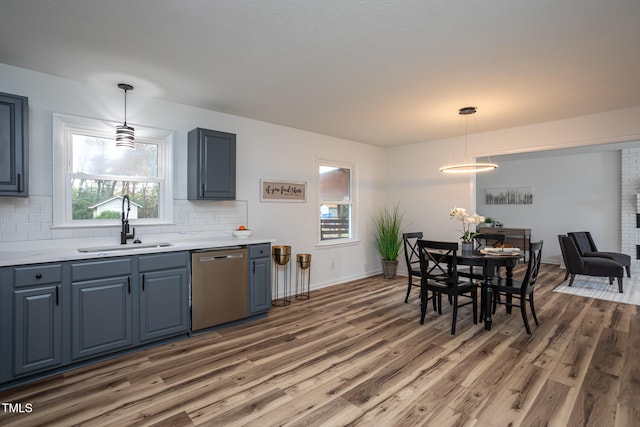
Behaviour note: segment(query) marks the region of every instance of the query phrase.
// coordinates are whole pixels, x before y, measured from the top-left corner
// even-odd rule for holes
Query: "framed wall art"
[[[532,204],[533,200],[532,187],[511,187],[507,188],[501,188],[485,189],[485,203],[488,205],[505,205],[528,204]]]
[[[306,192],[307,182],[301,181],[291,181],[275,180],[261,179],[260,184],[260,202],[306,202]]]

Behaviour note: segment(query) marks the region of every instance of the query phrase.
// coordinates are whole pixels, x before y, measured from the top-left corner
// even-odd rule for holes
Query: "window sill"
[[[318,249],[323,249],[344,246],[354,246],[360,244],[360,239],[339,239],[341,240],[329,241],[325,241],[316,243],[315,248]]]

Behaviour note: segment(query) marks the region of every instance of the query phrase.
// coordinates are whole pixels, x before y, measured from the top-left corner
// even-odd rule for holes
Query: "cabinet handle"
[[[204,197],[205,195],[205,186],[203,183],[201,186],[201,196]]]
[[[56,287],[56,306],[58,306],[60,305],[59,301],[60,285],[59,285],[57,286]]]
[[[252,271],[255,275],[255,261],[256,260],[252,261],[252,270],[254,271]]]
[[[35,276],[36,279],[40,279],[42,278],[42,274],[41,273],[37,273]]]
[[[142,291],[146,290],[145,289],[145,274],[143,274],[142,277]]]
[[[130,276],[127,277],[128,293],[131,294],[131,283]]]
[[[22,192],[21,174],[19,172],[17,175],[17,186],[18,192]]]

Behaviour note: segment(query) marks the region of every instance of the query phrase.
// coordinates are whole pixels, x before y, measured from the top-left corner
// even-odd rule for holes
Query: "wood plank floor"
[[[638,307],[551,292],[563,279],[563,271],[553,265],[543,265],[535,297],[540,324],[530,336],[525,333],[519,311],[508,316],[500,306],[491,331],[472,323],[468,306],[460,309],[457,336],[450,335],[451,310],[447,303],[442,317],[429,310],[424,325],[419,325],[417,288],[405,305],[406,277],[388,281],[378,276],[314,291],[310,300],[292,302],[291,306],[274,308],[267,318],[205,334],[117,358],[0,393],[0,402],[32,403],[31,414],[0,413],[0,425],[31,426],[103,425],[310,426],[411,426],[416,425],[439,426],[640,426],[640,318]]]

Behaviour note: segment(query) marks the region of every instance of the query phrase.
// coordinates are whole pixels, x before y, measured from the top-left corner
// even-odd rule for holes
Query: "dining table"
[[[492,322],[493,281],[496,280],[496,271],[501,267],[505,267],[506,271],[506,277],[505,279],[507,284],[512,281],[513,269],[524,256],[524,252],[516,249],[504,250],[496,250],[496,248],[484,248],[482,249],[456,252],[456,261],[458,265],[462,265],[473,266],[482,268],[484,278],[481,285],[481,295],[482,319],[486,330],[491,330]]]

